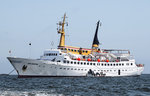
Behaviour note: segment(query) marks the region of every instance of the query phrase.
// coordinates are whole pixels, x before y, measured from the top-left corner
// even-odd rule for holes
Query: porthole
[[[66,63],[65,59],[63,62]]]

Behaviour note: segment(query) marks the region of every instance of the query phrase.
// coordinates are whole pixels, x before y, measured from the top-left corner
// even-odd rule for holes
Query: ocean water
[[[150,74],[146,74],[136,77],[60,77],[40,78],[17,78],[17,76],[15,75],[4,76],[0,76],[0,96],[150,96]]]

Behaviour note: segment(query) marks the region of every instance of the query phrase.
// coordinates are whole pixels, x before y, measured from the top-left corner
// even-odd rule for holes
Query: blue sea
[[[17,75],[10,75],[6,76],[2,75],[0,77],[0,96],[150,96],[150,75],[148,74],[143,74],[143,75],[136,77],[59,77],[39,78],[18,78]]]

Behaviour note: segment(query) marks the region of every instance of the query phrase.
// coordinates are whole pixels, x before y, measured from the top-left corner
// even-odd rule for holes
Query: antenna
[[[29,46],[29,59],[31,56],[31,45],[32,45],[30,41]]]
[[[9,55],[11,58],[12,53],[11,55],[11,50],[9,50]]]

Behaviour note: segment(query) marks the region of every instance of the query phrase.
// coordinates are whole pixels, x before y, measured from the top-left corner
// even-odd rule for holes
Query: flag
[[[11,50],[9,50],[9,53],[11,53]]]

